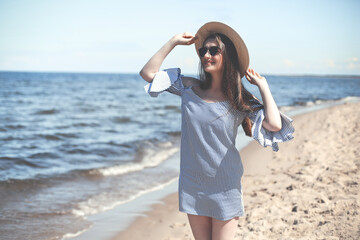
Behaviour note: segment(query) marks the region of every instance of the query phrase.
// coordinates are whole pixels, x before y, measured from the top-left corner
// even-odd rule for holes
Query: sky
[[[230,26],[238,32],[248,47],[250,58],[250,67],[263,74],[274,74],[297,75],[308,74],[325,75],[329,74],[360,75],[360,0],[317,0],[225,1],[168,0],[164,1],[148,0],[101,0],[96,1],[88,0],[0,0],[0,71],[31,71],[76,72],[133,73],[138,73],[151,56],[159,49],[175,34],[186,32],[195,33],[205,23],[211,21],[220,21]],[[196,54],[194,45],[189,46],[176,46],[163,63],[161,68],[180,67],[184,74],[197,74],[199,60]]]

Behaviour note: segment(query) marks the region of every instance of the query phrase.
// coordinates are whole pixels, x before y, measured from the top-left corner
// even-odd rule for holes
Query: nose
[[[210,50],[207,50],[204,56],[206,58],[210,58],[211,56],[210,52],[208,51]]]

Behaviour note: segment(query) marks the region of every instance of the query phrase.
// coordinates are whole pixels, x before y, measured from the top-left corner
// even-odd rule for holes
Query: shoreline
[[[357,228],[360,224],[356,217],[359,213],[357,209],[360,204],[358,193],[360,181],[358,175],[360,163],[359,152],[354,144],[359,143],[359,139],[354,132],[360,133],[355,119],[360,119],[359,109],[355,114],[350,114],[352,110],[360,108],[360,103],[346,103],[311,112],[301,114],[294,117],[295,137],[292,141],[279,144],[280,149],[278,153],[272,152],[270,148],[263,148],[257,142],[253,141],[240,151],[245,171],[242,179],[245,207],[245,216],[240,218],[235,239],[247,239],[260,238],[273,239],[280,234],[289,238],[320,239],[324,237],[328,239],[356,239],[360,234]],[[150,210],[135,219],[128,228],[118,233],[112,240],[129,239],[193,239],[190,227],[188,223],[186,214],[178,211],[177,192],[168,195],[159,202],[152,205]],[[342,143],[346,142],[350,144],[336,148],[337,152],[329,151],[324,138],[330,138],[329,146],[336,145],[336,134],[347,128],[339,123],[339,119],[355,124],[355,129],[349,129],[349,136],[341,135]],[[353,160],[344,166],[351,169],[342,169],[340,163],[333,176],[329,157],[334,156],[340,157],[345,154],[351,149],[350,153],[343,157]],[[340,176],[344,180],[342,185],[336,185],[332,178],[344,172],[348,173]],[[327,124],[314,140],[311,136],[323,122]],[[340,197],[332,192],[339,193],[346,190],[350,193]],[[350,136],[357,139],[352,146]],[[334,158],[332,163],[339,163]],[[332,175],[326,178],[324,174]],[[341,202],[340,207],[337,201]],[[346,212],[343,216],[342,211]],[[315,117],[316,121],[312,121]]]

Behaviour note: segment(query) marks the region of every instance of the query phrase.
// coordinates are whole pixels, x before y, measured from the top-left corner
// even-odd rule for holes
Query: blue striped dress
[[[244,210],[241,181],[243,173],[243,165],[238,151],[235,146],[237,131],[243,120],[247,116],[253,121],[252,133],[254,138],[264,147],[271,146],[274,151],[278,151],[278,142],[291,141],[294,129],[291,123],[292,119],[281,113],[282,129],[278,132],[270,132],[262,127],[262,122],[265,116],[263,108],[250,114],[232,109],[229,101],[208,103],[193,92],[192,86],[187,87],[183,86],[180,68],[162,70],[156,74],[152,82],[145,86],[145,91],[154,97],[165,91],[172,93],[181,97],[181,110],[182,114],[179,188],[179,210],[186,213],[203,216],[207,216],[223,221],[244,215]],[[262,103],[254,102],[254,105]]]

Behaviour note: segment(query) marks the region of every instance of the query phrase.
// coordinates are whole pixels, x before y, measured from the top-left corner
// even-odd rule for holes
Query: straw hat
[[[200,27],[195,36],[199,37],[195,42],[195,46],[197,54],[199,55],[198,49],[202,47],[205,40],[208,36],[214,33],[218,33],[226,35],[233,43],[235,47],[237,52],[240,70],[241,77],[243,77],[245,73],[249,66],[249,56],[247,48],[244,42],[237,32],[227,25],[223,23],[217,22],[209,22]]]

